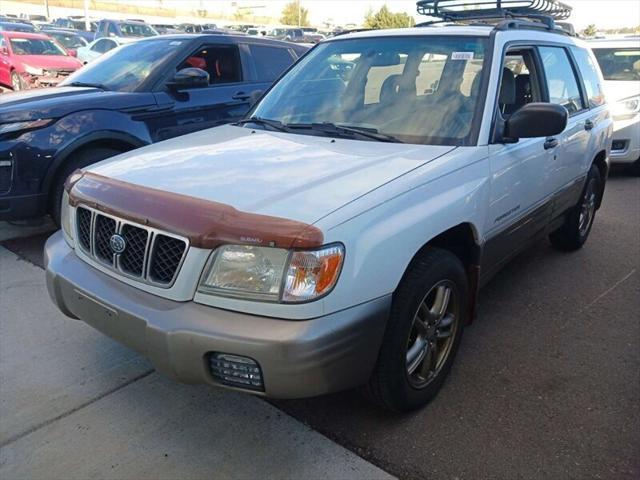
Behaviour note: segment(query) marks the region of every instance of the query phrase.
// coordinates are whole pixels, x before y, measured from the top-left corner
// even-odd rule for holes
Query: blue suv
[[[75,73],[57,87],[0,95],[0,220],[22,219],[50,213],[58,224],[60,217],[60,201],[65,180],[74,170],[129,150],[177,136],[235,121],[245,115],[255,98],[308,49],[303,46],[264,38],[228,35],[170,35],[137,41],[114,50]]]

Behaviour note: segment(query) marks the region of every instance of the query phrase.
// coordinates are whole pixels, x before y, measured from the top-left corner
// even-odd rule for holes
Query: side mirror
[[[77,50],[73,49],[67,49],[67,53],[71,56],[73,57],[77,57]]]
[[[176,90],[209,87],[209,74],[205,71],[199,68],[191,68],[184,68],[176,73],[172,81],[168,83],[168,86]]]
[[[263,95],[264,94],[264,90],[255,90],[250,93],[249,102],[250,106],[253,107],[259,100]]]
[[[511,139],[546,137],[556,135],[564,131],[567,125],[568,117],[568,111],[563,106],[549,103],[530,103],[525,105],[510,116],[505,123],[504,137]]]

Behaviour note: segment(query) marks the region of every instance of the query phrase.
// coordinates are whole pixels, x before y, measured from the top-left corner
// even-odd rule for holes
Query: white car
[[[602,92],[602,78],[590,48],[584,42],[541,23],[509,19],[494,26],[450,26],[368,31],[343,35],[323,41],[299,61],[263,96],[244,121],[195,133],[132,151],[76,172],[67,181],[62,208],[62,231],[52,236],[46,244],[47,284],[52,299],[67,316],[80,319],[149,357],[157,369],[185,382],[210,384],[277,398],[308,397],[364,385],[373,400],[389,409],[403,411],[419,407],[435,396],[450,370],[464,327],[473,320],[479,288],[515,255],[546,235],[559,250],[577,250],[586,242],[605,189],[613,126]]]
[[[613,144],[611,154],[611,163],[630,165],[635,174],[640,175],[640,37],[636,36],[631,38],[600,40],[589,42],[602,71],[605,81],[605,90],[608,101],[612,104],[611,109],[614,121],[614,129]]]
[[[135,41],[137,39],[115,38],[104,37],[106,38],[102,38],[96,39],[86,46],[77,48],[77,57],[83,64],[87,64],[121,45]]]

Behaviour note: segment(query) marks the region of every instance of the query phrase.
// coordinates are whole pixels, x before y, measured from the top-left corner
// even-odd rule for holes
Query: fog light
[[[612,144],[612,150],[617,151],[621,151],[626,149],[626,143],[628,143],[624,140],[614,140]]]
[[[212,376],[223,384],[247,389],[264,391],[264,387],[260,367],[257,362],[249,358],[236,355],[217,353],[213,353],[210,357],[210,367]]]

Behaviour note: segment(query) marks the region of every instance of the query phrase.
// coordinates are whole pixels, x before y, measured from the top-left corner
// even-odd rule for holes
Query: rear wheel
[[[55,182],[52,186],[51,194],[50,213],[56,225],[59,227],[61,218],[61,205],[66,179],[76,170],[121,153],[120,150],[109,148],[90,148],[76,153],[72,157],[63,167],[57,176]]]
[[[20,76],[17,72],[13,71],[11,74],[11,83],[13,91],[18,91],[23,90],[23,84],[22,80]]]
[[[549,236],[551,243],[557,248],[564,251],[571,251],[579,249],[586,241],[591,230],[602,190],[602,181],[598,168],[594,165],[592,165],[587,177],[586,183],[579,201],[577,205],[573,208],[567,217],[563,225]]]
[[[445,250],[430,248],[413,262],[395,293],[391,312],[377,364],[365,392],[370,399],[384,408],[395,411],[407,411],[423,406],[435,396],[442,386],[453,362],[461,337],[467,314],[468,285],[464,267],[456,256]]]

